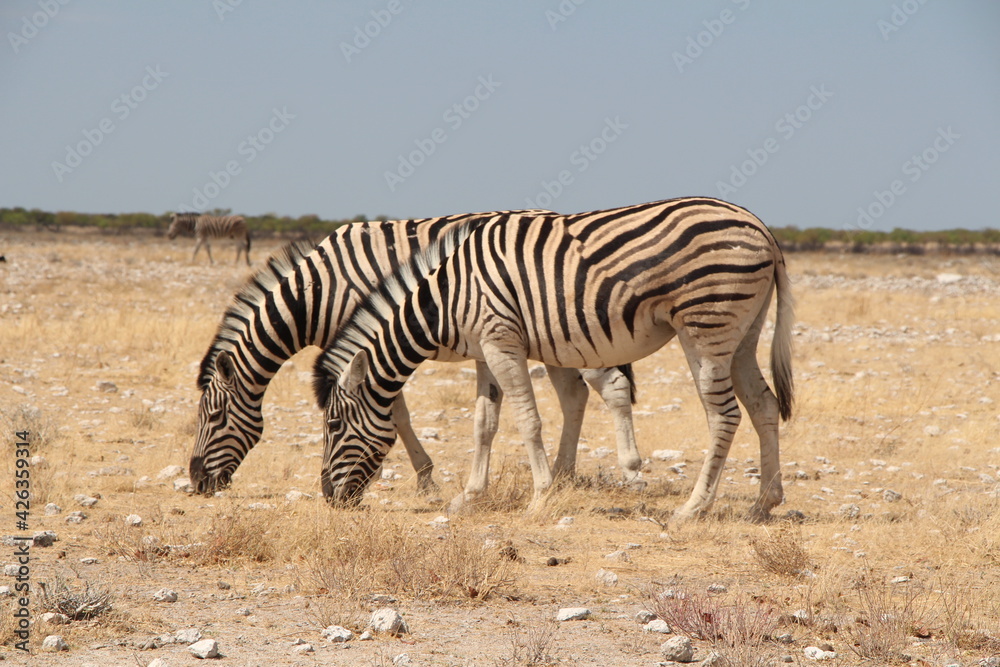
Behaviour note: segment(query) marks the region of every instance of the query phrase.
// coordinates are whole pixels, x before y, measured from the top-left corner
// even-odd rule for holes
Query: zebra
[[[196,441],[189,466],[192,485],[203,494],[228,485],[235,470],[263,434],[261,407],[264,391],[284,361],[308,345],[326,346],[364,293],[371,292],[388,272],[449,230],[499,213],[478,213],[417,220],[357,223],[338,228],[314,248],[294,243],[270,258],[234,296],[201,363],[196,386],[201,390]],[[631,411],[634,394],[630,367],[586,371],[583,378],[601,394],[613,414],[619,448],[619,462],[626,481],[642,485],[639,471],[642,461],[635,444]],[[577,441],[589,393],[577,370],[553,367],[548,371],[563,408],[564,424],[555,471],[568,475],[574,472]],[[478,364],[478,395],[475,414],[475,453],[469,486],[474,490],[487,483],[490,443],[497,430],[500,401],[494,381],[485,364]],[[413,431],[402,395],[393,407],[393,419],[418,476],[419,489],[433,488],[433,465]]]
[[[760,493],[748,516],[763,521],[783,499],[779,466],[778,418],[790,419],[793,400],[791,357],[792,298],[783,256],[772,234],[757,217],[741,207],[711,198],[695,196],[572,215],[507,215],[459,230],[405,265],[365,299],[315,362],[314,390],[327,419],[321,480],[324,495],[333,502],[356,503],[395,438],[390,406],[407,379],[424,360],[447,351],[484,361],[515,407],[533,475],[534,492],[529,511],[540,507],[553,479],[540,439],[541,424],[528,375],[526,359],[581,368],[631,363],[654,352],[676,336],[686,356],[707,416],[712,443],[690,498],[674,515],[679,521],[703,514],[712,507],[727,454],[741,417],[737,397],[749,413],[760,441],[761,463]],[[756,361],[756,348],[773,292],[777,292],[777,313],[770,358],[774,393],[767,384]]]
[[[249,252],[251,245],[251,238],[245,220],[242,216],[225,216],[219,217],[204,215],[196,213],[172,213],[171,218],[171,224],[167,233],[168,238],[172,240],[180,233],[194,234],[196,238],[196,243],[192,259],[194,261],[200,248],[204,246],[208,255],[210,262],[214,264],[208,239],[231,238],[236,240],[236,263],[242,253],[248,266],[250,265]]]

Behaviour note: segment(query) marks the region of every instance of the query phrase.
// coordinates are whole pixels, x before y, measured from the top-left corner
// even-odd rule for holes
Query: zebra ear
[[[340,388],[346,391],[351,392],[355,391],[361,384],[364,380],[368,372],[368,358],[363,350],[357,352],[353,359],[348,364],[338,381]]]
[[[235,383],[236,371],[235,364],[231,354],[224,350],[220,350],[216,356],[215,365],[218,376],[224,383],[231,386]]]

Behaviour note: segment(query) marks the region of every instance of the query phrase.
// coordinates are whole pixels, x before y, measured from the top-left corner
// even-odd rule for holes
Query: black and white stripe
[[[327,346],[363,296],[376,288],[387,274],[454,228],[497,217],[501,213],[476,213],[429,219],[349,224],[337,229],[314,248],[294,244],[271,258],[234,297],[201,364],[197,385],[202,393],[199,406],[197,438],[190,462],[191,481],[199,492],[210,492],[226,484],[251,448],[259,441],[263,430],[262,401],[267,386],[282,364],[305,346]],[[632,432],[629,377],[619,369],[587,370],[584,378],[599,390],[615,416],[621,464],[628,480],[637,476],[641,462]],[[572,474],[582,418],[589,393],[578,371],[553,367],[550,374],[566,416],[560,447],[560,472]],[[489,445],[497,429],[501,395],[487,367],[480,363],[475,427],[476,451],[486,453],[476,458],[470,483],[478,484],[488,476]],[[420,488],[432,487],[432,463],[412,430],[402,395],[392,406],[394,422],[417,472]],[[437,356],[442,360],[464,358],[450,353]]]
[[[210,263],[214,263],[211,253],[209,240],[230,238],[236,240],[236,261],[238,262],[240,254],[244,254],[246,263],[250,265],[249,254],[251,243],[250,235],[245,219],[241,216],[212,216],[193,213],[173,213],[171,217],[171,224],[167,233],[168,239],[174,239],[179,233],[194,234],[196,238],[196,243],[192,259],[194,260],[200,248],[204,246],[209,257]]]
[[[550,364],[584,368],[627,364],[654,352],[676,336],[685,352],[708,418],[712,444],[692,495],[676,515],[686,519],[711,507],[726,458],[741,415],[737,399],[745,406],[761,441],[761,493],[750,514],[763,519],[782,499],[778,446],[778,421],[791,415],[793,393],[790,349],[792,302],[782,253],[765,224],[743,208],[710,198],[685,198],[567,216],[505,216],[464,229],[405,266],[367,299],[316,362],[316,393],[328,416],[322,480],[324,493],[334,500],[355,500],[374,474],[395,436],[389,409],[404,383],[422,361],[446,351],[483,360],[518,411],[518,423],[532,466],[536,504],[553,481],[540,438],[541,423],[527,373],[527,357]],[[765,382],[756,360],[757,344],[774,290],[778,304],[770,363],[777,396]]]

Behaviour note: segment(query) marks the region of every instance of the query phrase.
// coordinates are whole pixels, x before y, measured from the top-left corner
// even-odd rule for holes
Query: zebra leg
[[[400,393],[394,402],[392,408],[392,414],[398,435],[404,446],[413,467],[417,474],[417,485],[419,493],[430,493],[438,488],[432,478],[434,466],[432,460],[420,443],[412,427],[409,413],[402,393]]]
[[[506,393],[514,409],[518,427],[526,448],[533,477],[533,498],[528,511],[537,511],[543,505],[544,495],[550,488],[553,480],[542,442],[541,418],[538,412],[528,370],[524,347],[516,343],[499,343],[495,341],[483,340],[482,345],[483,356],[501,389]]]
[[[780,470],[779,441],[778,435],[779,413],[777,399],[761,373],[756,356],[757,342],[767,314],[769,298],[754,323],[738,347],[733,360],[733,382],[736,395],[749,414],[760,443],[760,487],[758,499],[751,508],[748,517],[754,521],[766,521],[770,516],[770,511],[784,500]]]
[[[196,261],[197,254],[204,242],[202,239],[196,239],[196,243],[192,257],[192,263]]]
[[[714,502],[725,464],[733,439],[741,419],[741,414],[735,395],[730,371],[732,356],[721,351],[715,352],[711,355],[698,353],[689,337],[682,335],[681,339],[706,413],[711,439],[711,443],[694,489],[688,501],[674,513],[674,518],[680,520],[689,519],[703,514],[709,510]]]
[[[208,255],[210,262],[210,264],[214,264],[214,260],[211,253],[210,244],[206,237],[206,239],[204,242],[204,246]]]
[[[642,460],[636,444],[632,415],[632,402],[633,388],[628,377],[618,368],[585,369],[582,376],[592,388],[600,394],[612,414],[615,426],[619,465],[625,482],[641,489],[646,484],[640,480]]]
[[[580,434],[589,394],[588,390],[579,370],[546,365],[548,374],[559,400],[563,416],[563,426],[557,455],[552,468],[553,477],[558,478],[564,476],[571,479],[575,474],[576,460]]]
[[[489,477],[489,468],[492,442],[499,427],[499,413],[503,398],[503,392],[486,363],[477,360],[477,395],[474,419],[474,438],[475,444],[469,478],[464,490],[449,503],[449,513],[459,513],[471,503],[482,497],[488,487]]]

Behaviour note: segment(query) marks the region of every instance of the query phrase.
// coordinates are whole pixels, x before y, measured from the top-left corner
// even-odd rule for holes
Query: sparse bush
[[[523,625],[511,617],[506,624],[509,630],[510,655],[495,660],[496,665],[513,665],[527,667],[543,667],[556,664],[560,661],[554,654],[554,647],[557,630],[557,624],[549,622],[529,626],[525,629]]]
[[[225,564],[242,561],[247,561],[259,563],[273,560],[278,550],[278,537],[272,533],[272,527],[276,520],[269,511],[255,512],[251,515],[241,508],[234,508],[227,513],[214,516],[206,538],[203,543],[191,549],[191,556],[195,562],[203,564]]]
[[[32,406],[23,404],[17,406],[0,408],[0,420],[3,424],[5,436],[12,448],[19,441],[16,433],[28,432],[27,442],[32,453],[37,454],[51,445],[58,438],[59,426],[53,417]]]
[[[854,586],[860,607],[858,620],[847,628],[852,641],[850,649],[860,657],[867,659],[893,661],[900,660],[902,652],[907,646],[911,630],[921,624],[917,614],[916,603],[922,592],[918,586],[908,585],[901,588],[897,585],[887,584],[883,581],[874,581],[874,576],[867,572]]]
[[[39,582],[39,588],[41,592],[38,603],[39,609],[43,612],[52,612],[64,614],[71,620],[89,620],[105,614],[111,611],[114,597],[110,590],[100,584],[92,586],[89,581],[83,580],[82,588],[78,587],[71,587],[66,579],[61,575],[57,574],[51,582]]]
[[[765,571],[784,576],[796,577],[803,576],[809,566],[808,556],[802,545],[800,536],[790,527],[784,526],[773,532],[768,532],[762,537],[751,538],[750,543],[758,563]]]

